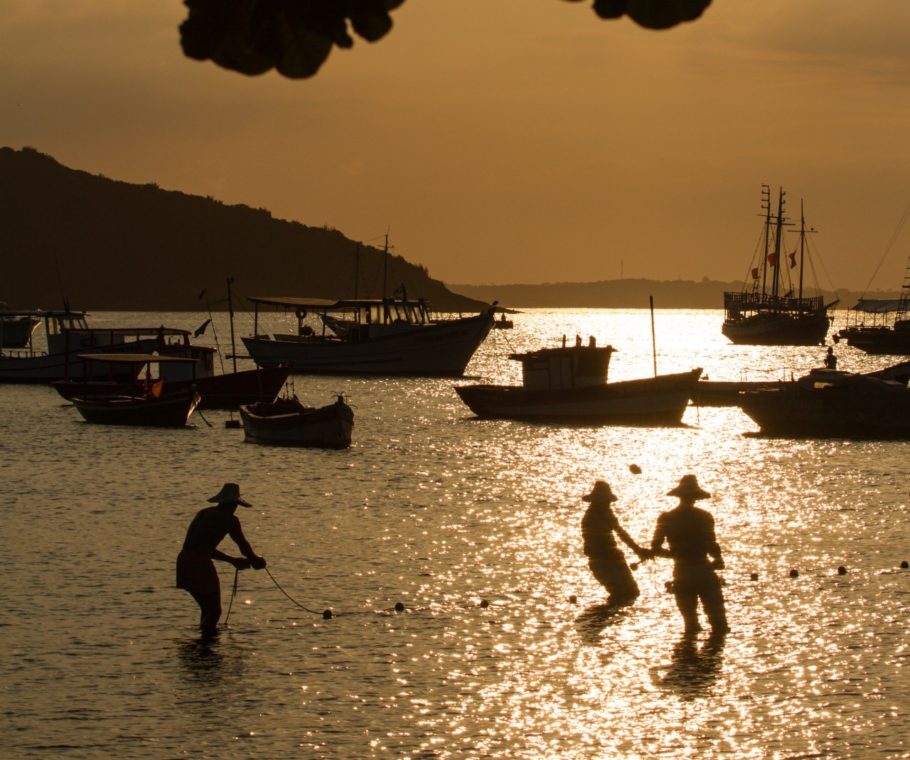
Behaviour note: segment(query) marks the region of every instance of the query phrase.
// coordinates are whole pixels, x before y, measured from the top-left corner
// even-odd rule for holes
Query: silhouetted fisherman
[[[833,347],[829,346],[827,350],[826,356],[824,360],[824,367],[832,370],[836,370],[837,366],[837,358],[833,351]]]
[[[699,486],[695,474],[682,476],[678,485],[666,495],[679,497],[678,507],[659,515],[651,546],[652,556],[671,557],[675,561],[672,588],[678,608],[683,618],[687,635],[701,630],[697,610],[699,599],[715,634],[726,634],[729,630],[726,617],[721,582],[715,571],[724,567],[721,551],[715,536],[714,519],[710,513],[695,506],[695,501],[710,498],[710,494]],[[670,549],[662,548],[666,540]]]
[[[621,526],[610,505],[618,499],[604,480],[597,480],[590,494],[583,495],[583,501],[591,502],[582,519],[581,525],[585,554],[588,558],[590,568],[595,578],[602,584],[609,594],[607,604],[612,605],[631,604],[639,595],[639,589],[623,553],[617,545],[614,533],[641,558],[649,557],[649,552],[638,545]]]
[[[239,486],[234,483],[225,483],[220,492],[207,501],[218,504],[199,511],[193,519],[187,531],[183,547],[177,558],[176,569],[176,586],[189,592],[201,608],[200,627],[203,640],[210,641],[217,634],[217,624],[221,616],[220,587],[218,575],[212,560],[217,559],[231,564],[239,570],[253,567],[258,570],[266,567],[265,559],[256,555],[244,536],[239,519],[235,514],[238,504],[250,508],[250,503],[241,498]],[[245,558],[232,557],[218,550],[217,546],[228,534],[233,539]]]

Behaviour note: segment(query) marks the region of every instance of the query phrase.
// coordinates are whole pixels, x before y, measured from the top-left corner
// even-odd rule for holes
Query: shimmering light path
[[[215,426],[176,432],[89,427],[48,388],[0,387],[5,581],[0,587],[1,754],[5,757],[551,757],[676,757],[900,756],[908,753],[908,592],[908,505],[910,444],[770,440],[742,435],[756,427],[736,409],[690,409],[680,429],[565,427],[474,420],[445,380],[296,378],[296,392],[308,403],[322,403],[343,390],[355,408],[355,446],[348,452],[297,451],[242,444],[242,431],[224,429],[225,413],[206,413]],[[581,496],[599,476],[612,483],[622,524],[640,541],[648,541],[658,513],[675,502],[664,494],[689,470],[714,494],[709,502],[727,559],[726,594],[733,633],[723,642],[684,639],[672,596],[664,591],[670,563],[649,561],[635,571],[643,593],[634,607],[613,616],[603,613],[603,591],[587,570],[580,543]],[[189,519],[226,480],[238,480],[255,507],[241,513],[247,535],[285,591],[310,608],[341,613],[330,621],[295,608],[264,573],[242,572],[228,630],[211,650],[194,644],[195,605],[173,587],[173,563]],[[611,369],[613,379],[652,373],[649,315],[644,311],[537,312],[520,315],[508,336],[494,332],[468,369],[472,376],[517,383],[518,367],[506,354],[591,334],[618,347]],[[657,312],[658,370],[665,373],[700,366],[714,379],[778,377],[820,364],[824,349],[754,349],[730,346],[719,334],[720,312]],[[124,315],[133,321],[196,327],[206,315]],[[885,364],[840,346],[841,367],[859,369]],[[226,604],[234,572],[225,566],[221,583]]]

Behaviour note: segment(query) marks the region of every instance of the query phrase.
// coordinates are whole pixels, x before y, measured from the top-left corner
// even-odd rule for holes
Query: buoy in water
[[[791,578],[795,578],[799,576],[799,572],[798,570],[794,568],[789,571],[789,577]]]
[[[405,605],[401,602],[400,601],[395,604],[394,608],[396,612],[401,612],[405,610]]]
[[[577,596],[575,595],[571,595],[568,597],[568,601],[572,604],[576,604],[577,602]]]
[[[630,472],[637,475],[642,473],[642,468],[638,465],[633,463],[629,465],[629,468]]]
[[[906,569],[910,568],[910,563],[907,563],[909,562],[905,560],[901,562],[900,567],[902,569]]]
[[[332,611],[329,609],[325,609],[322,614],[323,619],[330,619],[334,616],[333,615]]]
[[[847,574],[847,570],[845,566],[839,566],[837,570],[838,574],[841,575],[845,575]]]
[[[482,599],[480,603],[480,607],[485,609],[489,607],[489,601],[485,599]]]
[[[757,572],[753,572],[751,573],[750,574],[750,580],[754,581],[758,581],[759,576]]]

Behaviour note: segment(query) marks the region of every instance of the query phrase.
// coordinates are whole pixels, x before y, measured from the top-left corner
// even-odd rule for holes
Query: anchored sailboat
[[[814,230],[807,230],[801,203],[799,258],[797,265],[797,250],[785,255],[782,247],[783,227],[788,225],[784,215],[784,191],[780,188],[776,215],[772,213],[769,185],[762,185],[762,207],[764,212],[763,253],[761,264],[751,268],[752,287],[741,292],[725,292],[724,297],[725,319],[721,330],[733,343],[753,345],[815,345],[824,343],[831,320],[826,311],[838,301],[826,305],[821,294],[810,296],[804,295],[804,267],[806,260],[806,235]],[[790,270],[798,267],[798,288],[795,298],[790,280]],[[790,266],[784,269],[784,257]]]

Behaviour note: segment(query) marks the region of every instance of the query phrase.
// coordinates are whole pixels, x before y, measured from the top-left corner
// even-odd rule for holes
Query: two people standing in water
[[[715,571],[724,567],[721,550],[715,536],[714,521],[710,513],[695,506],[695,501],[710,498],[710,494],[700,487],[695,476],[690,474],[682,477],[678,485],[666,494],[680,499],[676,508],[660,513],[649,549],[639,546],[621,526],[610,505],[618,499],[605,481],[597,481],[591,493],[582,498],[590,503],[582,520],[584,548],[592,573],[608,592],[608,604],[618,606],[632,603],[639,596],[639,590],[625,557],[617,545],[614,533],[643,560],[655,557],[666,557],[675,560],[672,589],[688,635],[701,630],[697,608],[700,601],[714,634],[726,634],[729,630],[725,610],[721,581]]]

